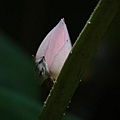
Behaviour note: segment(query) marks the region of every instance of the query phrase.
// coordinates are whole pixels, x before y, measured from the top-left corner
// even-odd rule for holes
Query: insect
[[[70,52],[72,47],[70,39],[66,25],[64,21],[64,19],[61,19],[59,23],[52,29],[44,39],[40,45],[36,54],[35,59],[35,63],[39,71],[39,76],[41,76],[43,77],[43,81],[40,82],[43,84],[49,83],[50,85],[49,89],[51,89],[51,87],[54,83],[54,82],[57,78],[62,68],[62,67]],[[47,87],[49,86],[48,84]]]
[[[46,80],[49,76],[49,70],[47,66],[47,64],[45,60],[45,57],[44,56],[39,59],[35,61],[36,65],[39,70],[39,75],[41,76],[42,75]]]
[[[36,68],[38,69],[38,74],[40,78],[41,76],[41,79],[40,83],[43,87],[43,89],[44,87],[47,93],[48,94],[53,85],[55,80],[53,79],[55,78],[50,77],[49,68],[48,70],[47,64],[45,60],[45,57],[44,56],[40,58],[40,59],[35,61]]]

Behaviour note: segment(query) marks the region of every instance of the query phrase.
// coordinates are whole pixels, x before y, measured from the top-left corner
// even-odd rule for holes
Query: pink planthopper
[[[35,57],[35,62],[39,71],[39,75],[43,77],[43,81],[41,83],[46,86],[49,91],[51,88],[58,76],[64,63],[70,52],[72,47],[70,39],[66,25],[64,21],[64,19],[61,19],[59,23],[52,29],[44,39],[39,47]]]

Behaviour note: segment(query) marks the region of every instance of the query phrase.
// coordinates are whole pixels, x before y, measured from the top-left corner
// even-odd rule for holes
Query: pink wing
[[[72,47],[71,44],[70,40],[67,40],[64,45],[56,55],[53,60],[53,61],[49,70],[50,70],[51,77],[52,76],[55,80],[57,78],[61,70],[61,68],[62,68],[65,61],[69,54]]]
[[[36,54],[36,60],[43,56],[45,56],[45,59],[48,65],[48,68],[50,68],[51,64],[52,63],[54,58],[58,53],[65,43],[65,41],[70,39],[67,31],[67,28],[64,22],[64,19],[60,19],[62,20],[57,24],[57,26],[52,29],[45,38],[38,49],[38,50]]]

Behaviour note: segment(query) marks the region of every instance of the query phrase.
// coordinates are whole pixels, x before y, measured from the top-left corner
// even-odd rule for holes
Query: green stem
[[[68,57],[67,61],[66,61],[60,74],[48,97],[44,105],[39,117],[39,120],[59,120],[62,118],[63,114],[68,106],[74,93],[80,82],[80,79],[83,73],[87,67],[91,60],[104,36],[109,28],[109,27],[116,16],[120,8],[120,0],[100,0],[94,11],[90,17],[82,31],[77,39],[69,56]]]

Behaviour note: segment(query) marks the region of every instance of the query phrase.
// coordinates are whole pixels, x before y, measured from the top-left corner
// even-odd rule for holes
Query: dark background
[[[9,1],[10,0],[1,0],[0,3],[0,23],[2,30],[6,32],[9,35],[26,50],[30,53],[35,54],[36,50],[38,47],[40,43],[49,31],[58,23],[61,18],[65,18],[65,21],[67,25],[72,42],[74,43],[80,32],[84,26],[91,13],[96,5],[98,1],[99,0],[94,0],[88,1],[90,0],[72,1],[66,1],[62,0],[60,1],[50,0],[52,1],[46,0],[33,0],[35,1],[29,0],[21,0],[17,1],[13,0]]]
[[[48,0],[18,0],[20,1],[12,0],[0,0],[0,29],[14,41],[17,44],[21,47],[21,49],[27,53],[30,58],[32,54],[35,54],[37,49],[41,42],[49,31],[58,23],[61,18],[65,18],[65,19],[72,43],[73,45],[80,32],[84,26],[94,8],[99,0],[82,0],[78,1],[76,0],[72,1],[68,1],[60,0],[62,1]],[[119,19],[120,21],[120,14],[114,21],[110,29],[104,39],[96,54],[90,64],[84,75],[83,74],[82,82],[77,89],[75,94],[70,105],[70,107],[67,111],[72,113],[78,116],[84,120],[109,120],[107,119],[119,120],[120,118],[119,114],[120,104],[120,73],[120,38],[119,34],[120,26]]]

